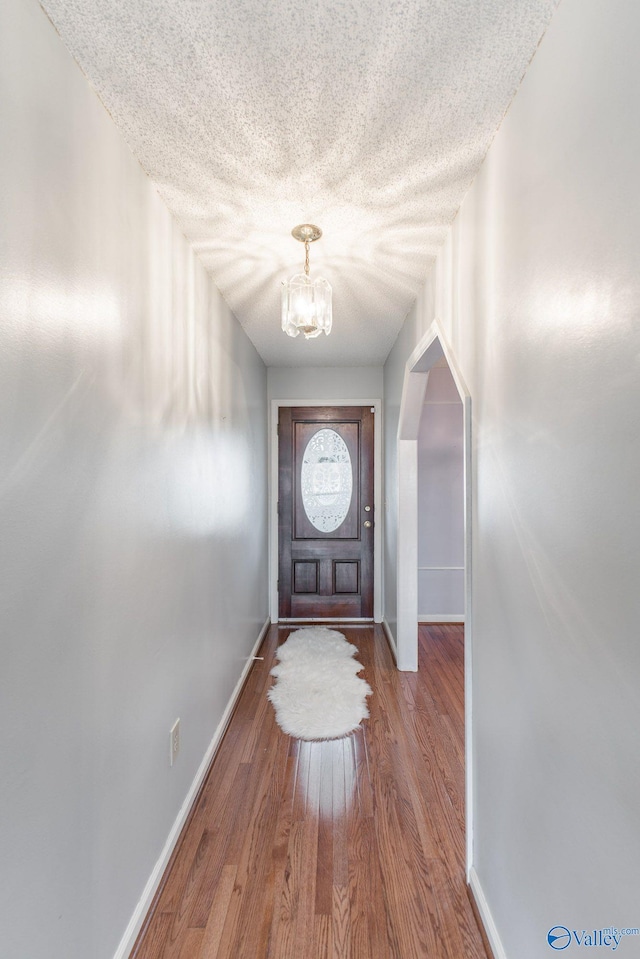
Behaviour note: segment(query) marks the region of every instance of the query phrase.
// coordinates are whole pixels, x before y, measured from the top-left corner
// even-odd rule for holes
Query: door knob
[[[369,528],[372,526],[372,522],[368,520],[366,520],[363,525],[365,528]]]

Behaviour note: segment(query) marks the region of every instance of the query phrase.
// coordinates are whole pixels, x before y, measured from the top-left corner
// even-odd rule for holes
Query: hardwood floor
[[[292,630],[272,626],[254,666],[147,923],[130,959],[475,959],[489,959],[466,890],[464,878],[464,808],[463,637],[462,626],[420,626],[420,672],[397,673],[381,627],[340,627],[356,646],[374,695],[369,698],[370,717],[356,733],[344,740],[307,743],[288,738],[275,723],[273,709],[266,697],[276,647]]]

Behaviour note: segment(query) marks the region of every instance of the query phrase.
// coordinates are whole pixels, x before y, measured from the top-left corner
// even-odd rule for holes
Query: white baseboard
[[[484,927],[484,929],[493,953],[494,959],[508,959],[503,946],[477,874],[474,867],[472,865],[469,871],[469,885]]]
[[[431,623],[435,624],[444,623],[465,623],[465,618],[464,614],[442,614],[418,613],[418,623]]]
[[[240,695],[247,675],[253,663],[253,659],[263,640],[270,625],[271,620],[267,619],[249,656],[197,772],[167,839],[119,945],[114,955],[114,959],[128,959],[152,902],[161,880],[188,816],[230,720],[234,708]]]
[[[369,626],[372,624],[383,625],[383,618],[376,619],[369,617],[306,617],[304,618],[280,618],[276,621],[271,621],[272,625],[282,626],[283,628],[300,624],[319,623],[335,624],[338,626],[342,625],[355,626]]]
[[[396,664],[398,659],[397,648],[396,642],[394,638],[386,618],[383,618],[382,623],[383,628],[386,638],[395,660]]]

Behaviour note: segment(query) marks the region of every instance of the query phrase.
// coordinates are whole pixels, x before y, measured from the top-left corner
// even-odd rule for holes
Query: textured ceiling
[[[268,365],[373,365],[383,363],[424,280],[429,266],[483,158],[557,4],[557,0],[213,0],[46,0],[42,4],[240,321]],[[311,247],[311,275],[323,274],[334,288],[334,330],[329,337],[289,339],[280,330],[280,281],[301,268],[305,249],[289,235],[292,227],[301,222],[318,223],[325,235]]]

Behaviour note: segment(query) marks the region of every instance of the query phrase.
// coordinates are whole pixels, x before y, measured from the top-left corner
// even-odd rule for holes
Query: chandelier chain
[[[304,267],[305,275],[309,277],[310,268],[309,257],[309,253],[310,247],[309,240],[305,240],[305,265]]]

